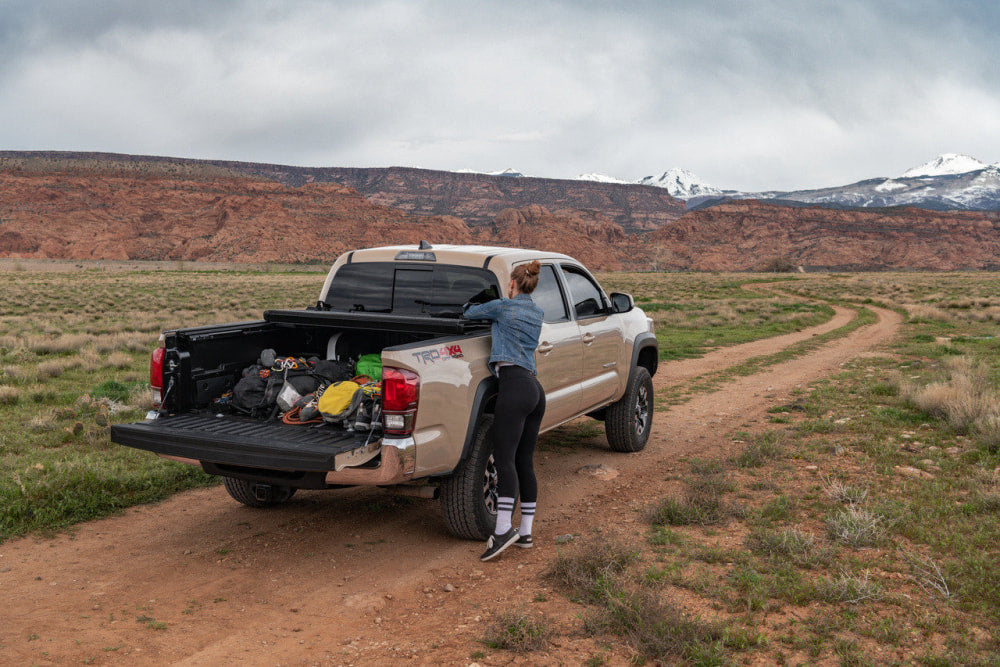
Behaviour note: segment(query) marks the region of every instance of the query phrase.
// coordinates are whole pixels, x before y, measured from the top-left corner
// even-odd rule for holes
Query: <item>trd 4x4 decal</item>
[[[464,356],[460,345],[447,345],[435,350],[429,350],[413,353],[413,355],[418,362],[422,364],[434,363],[438,360],[452,358],[460,358]]]

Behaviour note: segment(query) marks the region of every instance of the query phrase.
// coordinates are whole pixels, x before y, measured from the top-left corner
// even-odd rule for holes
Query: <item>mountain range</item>
[[[647,176],[634,182],[665,188],[674,197],[685,201],[688,209],[697,209],[729,199],[748,199],[793,202],[835,207],[856,208],[910,206],[935,210],[1000,210],[1000,163],[988,164],[967,155],[945,153],[896,177],[877,177],[846,185],[807,190],[744,192],[719,188],[709,184],[691,172],[680,168],[673,168],[658,176]],[[628,183],[623,180],[597,173],[580,174],[577,179],[607,183]]]
[[[657,185],[439,171],[410,168],[317,168],[257,163],[91,153],[0,151],[0,258],[193,260],[244,262],[329,262],[346,249],[419,241],[528,247],[566,253],[599,270],[756,270],[774,264],[773,260],[808,270],[924,270],[997,269],[1000,265],[1000,211],[939,211],[909,207],[844,209],[790,201],[731,200],[685,212],[684,203]],[[947,161],[894,181],[930,179],[975,180],[994,167],[953,174],[935,173],[949,168]],[[653,181],[684,182],[683,173]]]

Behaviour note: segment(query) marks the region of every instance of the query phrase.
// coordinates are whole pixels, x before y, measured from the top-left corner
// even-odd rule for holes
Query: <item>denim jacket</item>
[[[520,294],[511,299],[496,299],[487,303],[470,305],[465,308],[464,315],[470,319],[484,319],[491,320],[492,346],[490,360],[490,364],[496,373],[494,363],[499,362],[506,362],[520,366],[536,374],[535,350],[538,346],[542,323],[543,311],[535,304],[530,295]]]

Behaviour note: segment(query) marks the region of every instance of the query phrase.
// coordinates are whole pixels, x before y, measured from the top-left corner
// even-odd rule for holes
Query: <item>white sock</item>
[[[535,512],[536,504],[535,502],[527,503],[521,502],[521,523],[519,531],[519,534],[523,536],[531,536],[533,520]]]
[[[502,535],[509,531],[512,528],[511,519],[515,502],[515,498],[505,497],[498,497],[498,510],[497,521],[495,530],[495,534]]]

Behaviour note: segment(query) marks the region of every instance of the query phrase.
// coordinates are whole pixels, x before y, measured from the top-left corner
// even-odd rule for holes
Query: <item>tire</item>
[[[498,476],[493,460],[493,415],[484,415],[480,419],[473,438],[471,454],[440,485],[442,511],[447,529],[456,537],[473,540],[485,540],[495,529],[497,516]]]
[[[636,366],[631,374],[626,392],[622,398],[608,407],[605,422],[606,435],[610,448],[617,452],[636,452],[642,450],[645,446],[652,428],[653,412],[653,387],[650,373],[645,367]]]
[[[260,483],[229,477],[223,477],[224,485],[226,490],[232,498],[241,503],[250,507],[259,508],[271,507],[282,503],[290,499],[295,494],[296,488],[276,485],[270,485],[265,498],[262,500],[257,497],[255,490]]]

